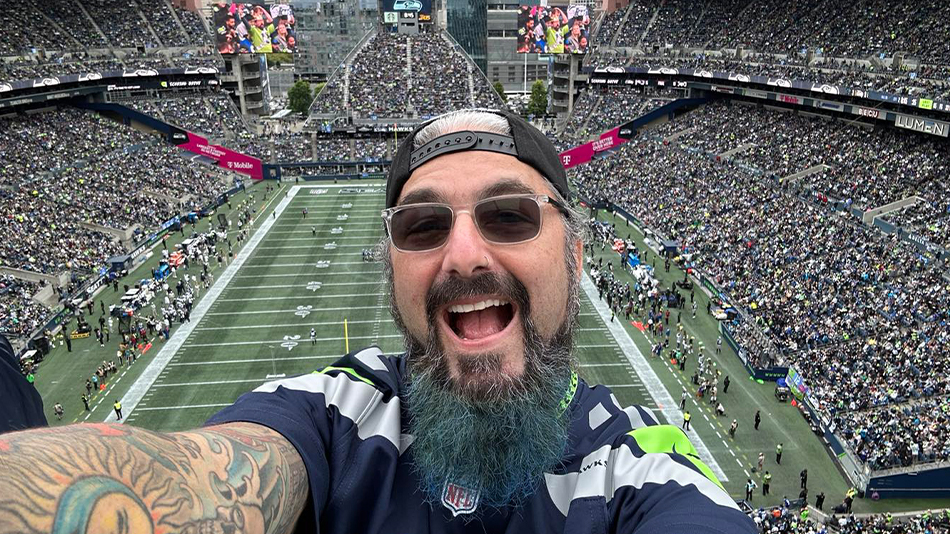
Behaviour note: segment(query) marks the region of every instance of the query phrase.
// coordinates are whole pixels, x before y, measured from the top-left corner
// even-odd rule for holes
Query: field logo
[[[477,508],[479,497],[479,492],[459,485],[451,482],[446,481],[442,494],[442,504],[453,513],[453,518],[461,514],[468,514],[473,512]]]

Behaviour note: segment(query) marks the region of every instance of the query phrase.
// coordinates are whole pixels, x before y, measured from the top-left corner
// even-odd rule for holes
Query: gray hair
[[[507,120],[503,116],[487,111],[466,109],[447,113],[442,115],[420,130],[414,138],[414,148],[420,148],[430,141],[442,135],[465,130],[483,131],[505,135],[511,135],[511,130]]]

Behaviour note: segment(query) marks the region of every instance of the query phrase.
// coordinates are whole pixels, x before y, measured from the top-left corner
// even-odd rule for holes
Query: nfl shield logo
[[[453,513],[453,517],[463,514],[467,514],[471,513],[476,509],[479,498],[479,492],[447,481],[442,492],[442,504]]]

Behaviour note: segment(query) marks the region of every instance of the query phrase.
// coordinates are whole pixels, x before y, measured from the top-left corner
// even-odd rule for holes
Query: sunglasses
[[[456,218],[459,214],[468,213],[473,219],[482,238],[491,243],[504,245],[523,243],[534,239],[540,234],[543,220],[542,205],[548,202],[566,215],[568,211],[562,203],[545,195],[518,194],[492,197],[481,200],[474,204],[471,210],[455,210],[451,205],[440,203],[427,203],[409,204],[386,209],[381,212],[389,236],[395,249],[404,252],[422,252],[438,249],[447,242]]]

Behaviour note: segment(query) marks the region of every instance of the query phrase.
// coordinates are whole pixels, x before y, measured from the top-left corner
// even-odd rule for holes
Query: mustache
[[[516,304],[522,317],[530,317],[530,300],[527,288],[515,277],[507,273],[503,275],[495,272],[485,272],[470,278],[464,278],[452,276],[433,284],[427,292],[426,297],[426,314],[430,324],[434,324],[437,317],[438,310],[450,302],[479,295],[487,294],[500,296]]]

